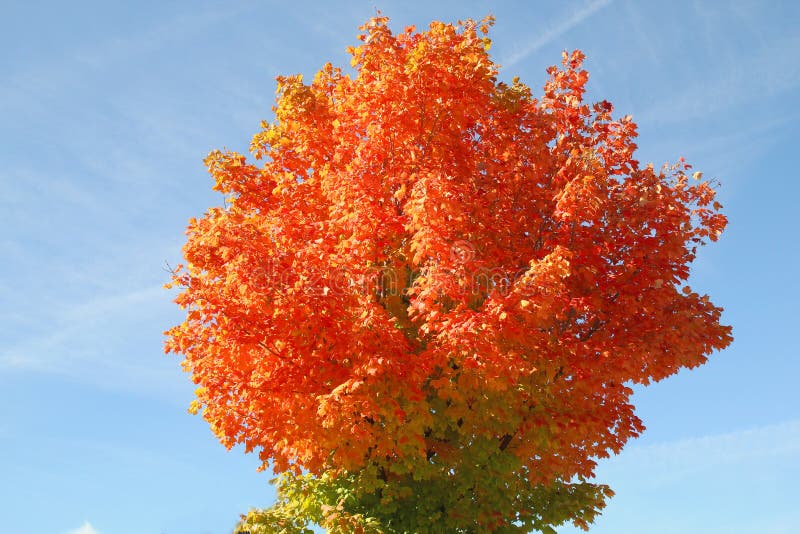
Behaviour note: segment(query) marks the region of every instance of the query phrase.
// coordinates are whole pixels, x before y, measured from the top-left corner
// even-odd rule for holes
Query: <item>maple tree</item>
[[[731,342],[730,327],[720,324],[721,309],[685,284],[699,245],[716,240],[726,224],[712,186],[684,162],[658,169],[634,160],[636,125],[629,117],[614,119],[610,102],[584,103],[587,76],[581,51],[564,54],[562,67],[551,67],[541,99],[517,79],[504,84],[488,53],[490,19],[449,24],[434,21],[427,31],[390,32],[387,18],[378,16],[362,27],[361,45],[350,49],[354,75],[326,64],[310,84],[300,76],[279,77],[274,122],[264,123],[250,145],[257,164],[234,152],[212,152],[205,161],[226,203],[189,224],[184,265],[175,272],[172,284],[182,290],[176,302],[188,311],[186,321],[168,331],[166,350],[185,355],[183,366],[198,386],[190,411],[201,412],[225,447],[241,444],[281,476],[277,505],[250,513],[244,521],[255,532],[305,532],[309,523],[323,524],[332,532],[548,532],[566,520],[586,529],[612,493],[607,486],[590,482],[597,460],[617,452],[644,429],[630,401],[631,384],[645,384],[698,365]]]

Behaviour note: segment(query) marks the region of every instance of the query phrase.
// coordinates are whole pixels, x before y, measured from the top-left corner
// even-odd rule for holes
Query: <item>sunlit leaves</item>
[[[213,151],[205,161],[226,204],[190,222],[184,253],[187,262],[171,283],[183,290],[176,301],[188,311],[186,321],[168,332],[167,350],[185,355],[184,366],[200,388],[189,410],[202,413],[225,446],[241,444],[283,475],[280,502],[270,510],[251,513],[249,522],[302,533],[309,523],[325,524],[331,532],[450,532],[547,530],[568,520],[585,527],[604,505],[609,489],[589,482],[597,459],[616,453],[644,428],[630,405],[630,383],[646,383],[703,363],[711,352],[730,343],[730,328],[719,324],[721,309],[685,284],[699,245],[716,240],[726,224],[712,186],[683,161],[658,170],[634,160],[636,126],[629,117],[613,119],[611,103],[583,101],[588,77],[581,52],[565,53],[561,67],[551,67],[541,100],[516,78],[510,84],[499,81],[485,35],[490,22],[432,23],[427,31],[393,34],[380,16],[364,26],[360,45],[351,49],[354,76],[326,64],[309,84],[300,76],[279,77],[274,120],[254,136],[251,148],[258,166],[237,153]]]

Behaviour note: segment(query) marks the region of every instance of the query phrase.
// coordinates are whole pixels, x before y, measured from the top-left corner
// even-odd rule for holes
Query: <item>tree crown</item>
[[[583,100],[587,78],[581,51],[564,54],[562,66],[548,68],[549,79],[539,100],[517,79],[503,83],[488,53],[490,19],[452,24],[433,22],[426,31],[391,32],[386,17],[375,18],[362,27],[361,45],[350,49],[354,76],[326,64],[309,84],[299,76],[279,77],[274,120],[254,136],[251,149],[259,165],[234,152],[212,152],[205,161],[227,204],[189,223],[185,265],[173,277],[188,319],[168,332],[167,350],[185,355],[184,367],[199,386],[191,411],[201,411],[223,444],[255,451],[278,472],[290,472],[350,488],[350,512],[422,532],[446,518],[450,526],[545,528],[569,518],[585,527],[611,490],[588,483],[597,459],[617,452],[644,428],[630,402],[630,383],[645,384],[698,364],[731,341],[730,328],[719,324],[721,309],[685,284],[699,245],[716,240],[726,224],[712,186],[682,160],[659,170],[634,160],[636,125],[629,117],[614,119],[610,102],[587,104]]]

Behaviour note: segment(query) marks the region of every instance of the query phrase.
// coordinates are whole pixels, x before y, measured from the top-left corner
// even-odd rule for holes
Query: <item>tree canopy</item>
[[[613,492],[591,481],[597,460],[618,452],[644,429],[630,401],[631,384],[645,384],[702,364],[710,353],[731,343],[730,327],[720,324],[721,309],[686,283],[699,246],[716,240],[726,225],[712,185],[683,161],[658,169],[634,160],[636,125],[629,116],[614,119],[610,102],[584,103],[587,76],[581,51],[564,54],[562,67],[551,67],[540,99],[517,79],[504,83],[488,53],[490,19],[449,24],[434,21],[426,31],[391,32],[386,17],[376,17],[363,26],[359,46],[351,48],[353,74],[326,64],[309,84],[300,76],[279,77],[274,122],[264,122],[250,145],[256,163],[235,152],[213,151],[205,161],[226,203],[189,222],[184,265],[173,276],[187,320],[167,332],[166,350],[184,355],[183,366],[198,386],[190,411],[200,412],[225,446],[243,445],[281,476],[279,502],[271,509],[251,512],[246,523],[265,532],[303,532],[310,521],[325,525],[332,532],[548,532],[566,520],[586,528]]]

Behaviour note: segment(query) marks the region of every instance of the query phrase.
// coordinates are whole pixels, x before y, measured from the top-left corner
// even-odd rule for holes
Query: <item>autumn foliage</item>
[[[257,164],[234,152],[212,152],[205,162],[226,202],[189,224],[184,266],[173,277],[187,321],[168,331],[167,350],[185,355],[184,368],[199,386],[191,411],[200,411],[224,446],[242,445],[284,476],[283,513],[325,523],[331,531],[421,532],[544,531],[567,520],[586,527],[611,491],[589,481],[598,459],[615,453],[644,429],[630,402],[631,384],[644,384],[700,364],[731,341],[730,328],[719,324],[721,309],[685,284],[699,245],[718,238],[726,223],[712,187],[683,162],[659,170],[634,160],[636,126],[630,117],[614,118],[610,102],[584,103],[587,76],[579,50],[563,56],[563,67],[551,67],[541,99],[520,82],[503,83],[488,53],[488,20],[454,25],[435,22],[423,33],[411,28],[394,35],[380,16],[363,27],[360,46],[351,49],[354,75],[326,64],[309,84],[300,76],[279,77],[275,119],[254,136],[251,149]]]

